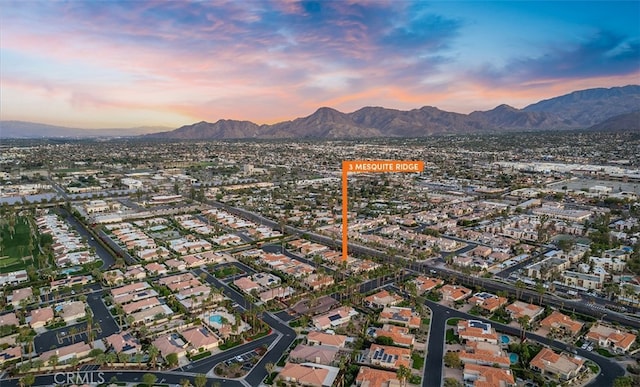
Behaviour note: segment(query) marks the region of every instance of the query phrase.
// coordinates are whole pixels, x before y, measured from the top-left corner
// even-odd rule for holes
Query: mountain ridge
[[[433,106],[425,106],[407,111],[374,106],[367,106],[350,113],[344,113],[329,107],[320,107],[310,115],[270,125],[260,125],[258,130],[235,133],[237,139],[248,138],[276,139],[281,138],[315,138],[320,139],[386,137],[417,137],[442,134],[480,133],[484,132],[529,130],[564,130],[592,128],[600,123],[617,116],[640,110],[640,84],[619,87],[587,89],[540,101],[519,109],[503,103],[488,111],[476,111],[466,114],[445,111]],[[205,129],[199,134],[195,133],[191,139],[228,139],[228,136],[207,136],[216,124],[200,123]],[[185,138],[173,136],[191,125],[187,125],[173,131],[146,135],[149,138]],[[634,115],[626,118],[623,122],[632,126],[630,129],[640,129],[640,122],[634,128],[633,121]],[[618,119],[616,125],[622,125]]]
[[[446,111],[429,105],[409,110],[402,110],[377,106],[366,106],[350,113],[344,113],[330,107],[320,107],[310,115],[272,124],[257,124],[247,120],[220,119],[213,123],[202,121],[182,126],[176,129],[151,132],[158,127],[146,128],[89,130],[17,121],[0,121],[0,138],[85,137],[139,136],[150,139],[199,140],[234,139],[270,139],[303,138],[327,139],[385,137],[418,137],[442,134],[454,134],[517,131],[563,130],[605,128],[602,130],[614,130],[618,128],[640,130],[640,120],[636,121],[637,114],[629,114],[640,110],[640,85],[629,85],[619,87],[586,89],[533,103],[521,109],[503,103],[490,110],[473,112],[466,114]]]

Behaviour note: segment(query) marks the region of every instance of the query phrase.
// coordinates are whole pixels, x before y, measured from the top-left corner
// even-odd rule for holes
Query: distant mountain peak
[[[437,134],[466,133],[513,130],[555,130],[572,129],[615,130],[619,127],[623,130],[638,128],[640,105],[640,85],[629,85],[624,87],[599,88],[576,91],[562,96],[544,100],[520,109],[504,104],[487,111],[475,111],[469,114],[450,112],[429,105],[406,111],[374,106],[364,107],[351,113],[343,113],[331,107],[320,107],[310,115],[270,125],[258,125],[252,122],[229,119],[220,119],[214,123],[203,121],[191,124],[169,131],[147,134],[146,138],[159,138],[192,140],[262,138],[319,138],[419,137]],[[0,121],[0,138],[75,137],[110,136],[130,136],[150,132],[149,128],[91,130],[12,121]]]

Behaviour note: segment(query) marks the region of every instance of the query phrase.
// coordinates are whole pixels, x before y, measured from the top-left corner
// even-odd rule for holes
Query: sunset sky
[[[361,1],[342,0],[310,2],[286,1],[80,1],[1,1],[0,10],[0,119],[29,121],[76,127],[96,128],[156,125],[175,127],[203,120],[213,122],[221,118],[251,120],[257,123],[272,123],[311,114],[323,105],[348,113],[369,105],[407,110],[427,105],[462,113],[490,109],[504,102],[519,109],[533,102],[586,88],[620,86],[640,83],[640,1],[610,2],[437,1],[433,2],[393,0]]]

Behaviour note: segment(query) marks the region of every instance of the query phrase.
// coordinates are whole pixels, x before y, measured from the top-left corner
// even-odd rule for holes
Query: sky
[[[505,103],[520,109],[537,101],[588,88],[621,86],[640,83],[640,1],[531,1],[434,1],[385,0],[269,1],[249,0],[227,1],[70,1],[0,0],[0,119],[29,121],[84,128],[155,126],[177,127],[195,122],[234,119],[268,124],[310,115],[320,107],[331,107],[349,113],[367,105],[406,110],[429,106],[460,113],[491,109]]]

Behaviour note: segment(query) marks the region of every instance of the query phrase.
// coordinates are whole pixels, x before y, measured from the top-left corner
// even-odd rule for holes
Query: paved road
[[[59,212],[65,219],[80,235],[86,239],[88,244],[95,249],[96,253],[103,263],[101,267],[102,270],[106,270],[115,263],[115,259],[99,242],[94,239],[92,234],[87,230],[85,226],[74,217],[62,206],[59,207]]]
[[[73,340],[68,333],[72,327],[76,328],[78,332],[84,332],[86,329],[86,322],[79,323],[56,329],[47,331],[36,336],[34,343],[34,348],[38,353],[50,350],[56,348],[87,340],[87,333],[77,334]],[[96,331],[95,340],[109,336],[121,330],[102,301],[103,290],[87,294],[87,304],[91,307],[94,317],[94,328],[99,328]]]
[[[251,386],[256,386],[268,375],[264,365],[269,362],[276,364],[282,355],[286,350],[296,339],[296,332],[285,322],[290,320],[284,320],[267,312],[263,312],[260,318],[272,328],[273,332],[280,335],[275,344],[244,379],[249,382]],[[245,299],[243,295],[223,282],[217,279],[202,269],[195,269],[194,274],[198,276],[202,273],[206,274],[205,280],[216,287],[221,287],[225,295],[246,310],[254,307],[254,305]],[[228,356],[227,360],[233,357],[237,355]]]
[[[478,286],[492,292],[503,291],[515,296],[516,290],[512,284],[507,284],[490,279],[466,276],[461,273],[445,268],[439,267],[423,262],[412,263],[408,259],[398,256],[390,256],[384,252],[349,242],[349,254],[354,255],[360,255],[377,258],[385,262],[396,263],[420,273],[432,271],[444,278],[453,278],[460,283],[474,287]],[[592,307],[581,302],[574,302],[561,299],[547,294],[543,296],[543,304],[558,307],[570,308],[572,310],[599,318],[603,318],[608,321],[621,323],[636,328],[640,328],[640,320],[634,319],[623,314]],[[278,223],[252,212],[213,201],[206,201],[212,206],[223,209],[229,212],[266,225],[273,228],[279,228]],[[298,229],[290,226],[285,226],[286,233],[300,236],[307,235],[311,241],[323,244],[337,249],[341,248],[341,243],[336,239]],[[527,301],[538,300],[540,296],[537,292],[527,289],[523,289],[521,299]],[[442,237],[469,243],[468,241],[446,235]]]
[[[291,252],[284,248],[279,244],[269,244],[263,246],[262,250],[269,253],[281,253],[290,258],[307,264],[313,267],[318,267],[314,261],[300,256]],[[336,271],[323,265],[319,265],[324,268],[326,274],[331,275]]]
[[[83,378],[89,384],[96,384],[104,381],[108,382],[114,376],[119,381],[134,383],[139,383],[145,373],[151,372],[157,376],[159,383],[179,384],[182,379],[190,379],[193,385],[196,374],[209,372],[219,363],[251,351],[262,346],[266,346],[270,349],[245,377],[243,381],[223,378],[208,378],[209,384],[217,382],[222,386],[238,387],[257,386],[267,375],[265,364],[270,363],[276,364],[282,355],[291,345],[296,338],[296,333],[285,321],[291,320],[289,316],[283,315],[287,320],[282,319],[266,312],[259,317],[272,328],[272,333],[267,336],[190,364],[184,367],[169,371],[96,371],[93,366],[83,366]],[[194,274],[206,273],[205,279],[210,283],[223,288],[224,293],[241,307],[247,309],[254,306],[239,293],[201,269],[195,269]],[[56,374],[49,374],[36,377],[35,386],[50,386],[62,381],[63,376],[58,375],[55,381]],[[2,387],[11,387],[18,386],[18,379],[2,379]],[[90,295],[87,302],[96,301],[102,303],[99,299],[95,301]]]
[[[445,339],[447,327],[446,320],[452,318],[460,318],[470,320],[481,320],[489,323],[499,332],[518,337],[522,334],[520,328],[502,324],[477,316],[471,315],[425,299],[425,305],[432,311],[431,326],[423,379],[423,387],[441,386],[442,382],[442,371]],[[613,385],[614,379],[625,374],[625,370],[614,360],[601,356],[595,352],[591,352],[526,331],[525,337],[530,340],[535,341],[559,351],[575,351],[578,356],[591,360],[600,366],[602,372],[588,385],[596,387]],[[394,286],[388,287],[396,292],[403,293],[400,289]]]

